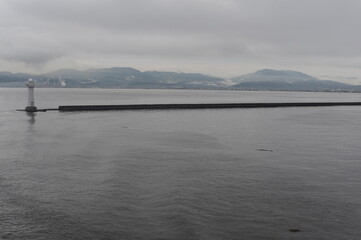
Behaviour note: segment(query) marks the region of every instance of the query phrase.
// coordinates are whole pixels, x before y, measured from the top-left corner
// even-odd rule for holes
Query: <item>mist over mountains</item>
[[[32,77],[36,82],[37,87],[62,87],[85,88],[148,88],[157,89],[161,88],[168,89],[223,89],[246,90],[271,90],[294,91],[350,91],[361,92],[361,85],[354,85],[342,83],[334,81],[321,80],[306,74],[297,71],[264,69],[256,72],[228,79],[219,78],[198,73],[186,73],[170,72],[148,71],[143,72],[133,68],[118,68],[111,68],[91,69],[83,71],[72,69],[62,69],[45,74],[37,75],[21,73],[0,72],[0,87],[24,87],[27,80]]]

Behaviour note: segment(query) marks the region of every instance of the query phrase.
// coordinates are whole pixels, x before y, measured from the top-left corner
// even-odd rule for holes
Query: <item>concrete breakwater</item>
[[[188,104],[145,104],[123,105],[77,105],[59,106],[58,109],[60,111],[97,111],[120,110],[156,110],[179,109],[211,109],[234,108],[265,108],[288,107],[315,107],[338,106],[361,106],[361,102],[301,102],[285,103],[280,103],[210,103]],[[54,109],[48,109],[51,110],[56,110]]]

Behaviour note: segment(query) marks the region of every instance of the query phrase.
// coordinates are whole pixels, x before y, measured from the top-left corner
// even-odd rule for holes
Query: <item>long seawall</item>
[[[361,106],[361,102],[297,102],[287,103],[281,102],[283,103],[210,103],[188,104],[145,104],[123,105],[75,105],[59,106],[58,109],[60,111],[96,111],[119,110],[156,110],[179,109],[211,109],[234,108],[265,108],[288,107],[315,107],[338,106]],[[56,110],[54,109],[48,109],[51,110]]]

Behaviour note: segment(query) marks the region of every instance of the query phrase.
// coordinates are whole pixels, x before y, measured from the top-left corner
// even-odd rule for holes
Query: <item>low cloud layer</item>
[[[27,70],[32,69],[46,71],[66,67],[86,68],[91,67],[131,66],[146,70],[146,68],[191,71],[198,71],[220,76],[236,75],[266,67],[300,70],[315,75],[353,76],[353,83],[361,79],[361,32],[357,29],[361,18],[361,2],[357,0],[306,0],[302,1],[290,0],[112,0],[65,0],[59,1],[37,0],[2,0],[0,4],[0,61],[8,68],[0,70]]]

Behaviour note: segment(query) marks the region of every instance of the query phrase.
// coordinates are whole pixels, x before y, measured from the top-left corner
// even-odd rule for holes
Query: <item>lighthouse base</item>
[[[37,112],[38,111],[36,107],[34,106],[27,106],[25,109],[26,112]]]

